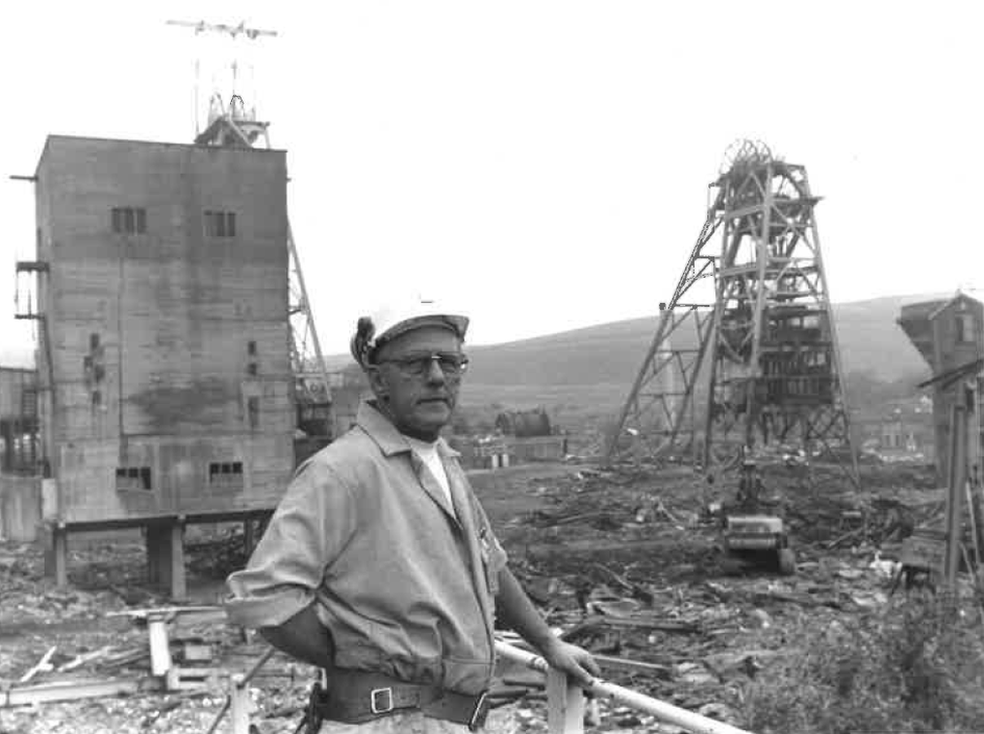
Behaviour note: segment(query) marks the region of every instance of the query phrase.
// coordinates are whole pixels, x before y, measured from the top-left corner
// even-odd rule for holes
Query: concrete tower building
[[[147,527],[151,580],[168,583],[177,595],[183,592],[182,530],[185,523],[249,518],[274,507],[293,470],[294,398],[288,342],[288,266],[285,152],[271,149],[49,136],[36,171],[37,260],[17,265],[36,279],[36,302],[24,316],[38,319],[38,404],[44,484],[42,513],[58,577],[65,577],[65,536],[69,531],[137,525]]]

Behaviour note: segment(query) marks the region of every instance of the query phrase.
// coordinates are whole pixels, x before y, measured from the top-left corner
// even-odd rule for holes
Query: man
[[[351,350],[367,376],[374,398],[359,407],[356,427],[301,465],[247,566],[229,578],[228,614],[233,621],[258,629],[273,646],[322,669],[326,695],[317,708],[335,732],[459,732],[477,728],[485,718],[484,695],[494,669],[493,626],[495,614],[529,641],[549,663],[587,684],[600,671],[588,652],[554,637],[506,565],[506,557],[456,458],[439,433],[451,418],[468,360],[462,349],[468,318],[444,313],[428,302],[381,310],[374,318],[360,318]]]

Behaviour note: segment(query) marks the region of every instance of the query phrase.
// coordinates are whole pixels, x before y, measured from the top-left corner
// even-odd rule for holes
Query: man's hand
[[[529,643],[538,650],[549,665],[566,673],[585,686],[590,686],[593,678],[600,675],[600,668],[589,652],[575,645],[562,641],[554,635],[525,593],[519,582],[507,568],[503,568],[499,575],[500,590],[497,599],[498,610],[505,624],[512,627]]]
[[[597,663],[588,651],[580,647],[552,637],[541,646],[540,651],[545,660],[550,666],[566,673],[584,687],[590,687],[594,678],[600,676],[601,672]]]

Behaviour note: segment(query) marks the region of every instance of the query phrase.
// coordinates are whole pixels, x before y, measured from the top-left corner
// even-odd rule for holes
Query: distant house
[[[920,415],[904,415],[900,413],[885,418],[879,423],[880,433],[878,440],[878,449],[883,455],[920,454],[925,458],[930,459],[935,456],[935,440],[934,427],[931,419],[927,419]]]
[[[902,308],[898,323],[933,371],[934,377],[954,373],[984,358],[984,304],[968,295],[959,292],[950,300],[937,300],[908,305]],[[951,408],[964,398],[962,388],[967,380],[949,381],[936,381],[933,386],[933,417],[937,462],[938,480],[941,485],[946,483],[949,469],[947,458],[949,453]],[[977,427],[976,440],[971,442],[971,463],[980,464],[984,434]],[[977,417],[981,415],[981,393],[979,377],[977,383]],[[982,423],[978,420],[971,422],[978,426]]]

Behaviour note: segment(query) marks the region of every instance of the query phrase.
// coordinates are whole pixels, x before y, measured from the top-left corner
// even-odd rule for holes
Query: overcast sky
[[[239,57],[243,94],[271,124],[272,144],[288,151],[290,215],[325,352],[344,352],[356,318],[389,293],[425,293],[457,304],[472,317],[471,343],[499,342],[656,313],[658,301],[668,299],[705,217],[707,185],[717,174],[724,150],[737,137],[761,138],[785,160],[806,165],[813,191],[824,197],[816,214],[831,293],[834,301],[984,287],[984,251],[978,214],[984,158],[982,5],[971,2],[606,2],[352,0],[348,2],[30,2],[6,8],[1,55],[5,108],[0,118],[0,210],[4,223],[0,301],[11,314],[14,260],[33,257],[34,208],[31,184],[6,180],[8,174],[32,174],[48,133],[190,143],[194,135],[194,62],[200,58],[202,106],[212,88],[211,69]],[[167,19],[246,24],[279,32],[278,37],[234,41],[165,25]],[[11,317],[0,321],[4,346],[24,340]],[[228,81],[214,79],[227,98]]]

